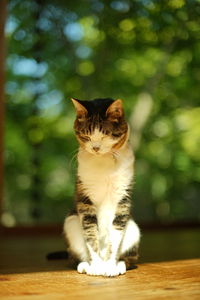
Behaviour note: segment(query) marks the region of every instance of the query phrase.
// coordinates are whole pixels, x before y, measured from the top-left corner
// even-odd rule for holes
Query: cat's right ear
[[[81,121],[83,121],[86,117],[88,113],[87,109],[80,103],[77,99],[71,98],[72,101],[76,110],[78,120]]]

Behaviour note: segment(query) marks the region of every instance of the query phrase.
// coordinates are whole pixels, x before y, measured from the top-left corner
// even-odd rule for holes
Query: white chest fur
[[[95,205],[100,208],[100,207],[110,205],[114,208],[117,204],[124,196],[126,194],[126,190],[130,184],[132,180],[133,174],[133,164],[134,160],[132,151],[128,146],[124,149],[119,150],[118,154],[114,158],[112,154],[96,155],[91,154],[81,149],[79,152],[78,159],[79,164],[78,169],[78,175],[80,179],[83,183],[85,192],[90,198]]]

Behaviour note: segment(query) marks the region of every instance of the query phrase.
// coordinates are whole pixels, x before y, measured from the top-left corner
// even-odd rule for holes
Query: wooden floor
[[[69,266],[67,260],[53,261],[46,261],[45,256],[48,252],[65,249],[61,236],[15,236],[5,236],[1,237],[0,250],[0,299],[26,300],[69,299],[105,300],[116,299],[180,299],[200,299],[200,236],[198,230],[174,230],[170,231],[152,231],[144,232],[140,249],[141,257],[137,267],[123,275],[114,278],[96,277],[79,274]]]

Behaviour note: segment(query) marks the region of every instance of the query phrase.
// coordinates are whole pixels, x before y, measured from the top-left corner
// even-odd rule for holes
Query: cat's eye
[[[86,136],[79,136],[80,139],[84,142],[90,141],[91,140],[90,137]]]
[[[112,136],[117,138],[121,136],[121,133],[112,133]]]

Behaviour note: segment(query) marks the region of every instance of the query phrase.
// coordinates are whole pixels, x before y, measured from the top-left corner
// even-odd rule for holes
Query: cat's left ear
[[[88,113],[87,109],[80,103],[77,99],[71,98],[72,101],[76,110],[77,116],[79,120],[80,121],[84,120],[86,117]]]
[[[118,119],[122,117],[124,114],[123,108],[122,101],[121,99],[118,99],[114,101],[108,108],[106,112],[106,116],[110,119],[114,121],[118,121]]]

